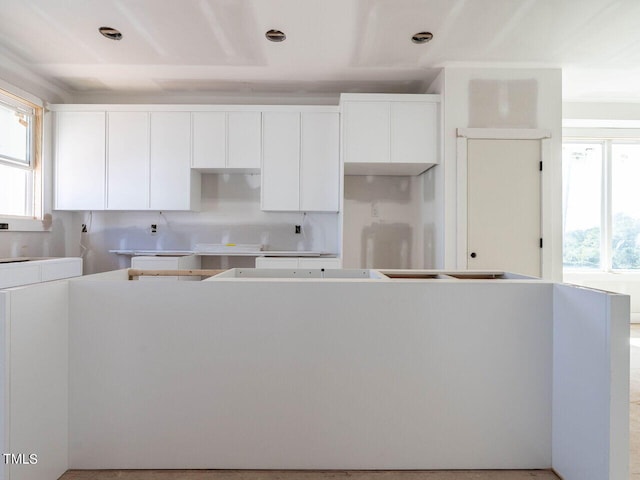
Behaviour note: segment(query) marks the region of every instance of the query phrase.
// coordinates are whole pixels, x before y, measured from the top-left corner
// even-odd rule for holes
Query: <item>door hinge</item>
[[[543,171],[543,163],[541,160],[539,163],[539,170],[542,171]]]
[[[540,248],[543,248],[543,240],[541,237],[539,240],[539,244]]]

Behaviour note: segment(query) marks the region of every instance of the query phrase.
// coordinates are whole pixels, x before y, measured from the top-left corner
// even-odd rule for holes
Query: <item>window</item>
[[[42,108],[12,95],[7,92],[0,90],[0,216],[38,217],[41,213],[40,200],[40,158],[41,126]]]
[[[583,269],[640,271],[640,189],[638,183],[640,176],[640,140],[599,139],[595,140],[566,141],[563,145],[563,264],[565,269]]]

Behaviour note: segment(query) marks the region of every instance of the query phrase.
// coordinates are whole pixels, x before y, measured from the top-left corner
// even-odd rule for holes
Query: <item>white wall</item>
[[[192,250],[197,243],[265,244],[269,250],[309,250],[338,253],[338,213],[330,213],[264,212],[260,210],[260,176],[244,174],[202,174],[201,212],[80,212],[74,213],[73,229],[78,248],[77,254],[84,257],[85,274],[129,267],[129,258],[107,252],[113,249],[143,249]],[[253,257],[204,257],[203,268],[242,266],[253,267]],[[157,233],[152,235],[150,231],[150,224],[157,224]],[[302,225],[303,234],[295,234],[295,225]],[[87,224],[87,234],[80,234],[82,224]]]
[[[444,249],[442,258],[444,268],[463,268],[457,264],[457,193],[456,128],[526,128],[547,129],[551,131],[551,161],[543,182],[543,231],[549,231],[549,238],[545,238],[545,255],[550,255],[554,269],[548,277],[558,281],[561,277],[561,247],[562,243],[561,218],[561,133],[562,124],[561,69],[524,69],[445,67],[441,80],[432,88],[442,90],[444,111],[443,134],[444,149],[443,168]]]

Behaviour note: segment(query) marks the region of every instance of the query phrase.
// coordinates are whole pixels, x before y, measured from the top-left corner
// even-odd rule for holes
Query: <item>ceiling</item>
[[[105,93],[205,94],[285,94],[318,95],[345,92],[423,92],[444,65],[563,67],[564,99],[581,100],[640,101],[640,1],[636,0],[0,0],[0,65],[18,67],[72,95]],[[102,25],[117,28],[124,34],[121,41],[107,40],[97,32]],[[409,41],[413,33],[430,30],[435,36],[429,44],[417,45]],[[284,31],[288,38],[282,43],[270,43],[263,34],[272,27]]]

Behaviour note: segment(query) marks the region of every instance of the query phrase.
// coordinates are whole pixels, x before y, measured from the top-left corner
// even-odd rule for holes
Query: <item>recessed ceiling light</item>
[[[99,32],[105,37],[112,40],[121,40],[123,36],[121,32],[116,29],[109,27],[99,27]]]
[[[279,30],[271,29],[265,33],[266,38],[271,41],[274,42],[281,42],[285,40],[286,36],[283,32]]]
[[[429,32],[420,32],[413,35],[411,39],[413,43],[419,44],[423,44],[428,42],[433,38],[433,34]]]

